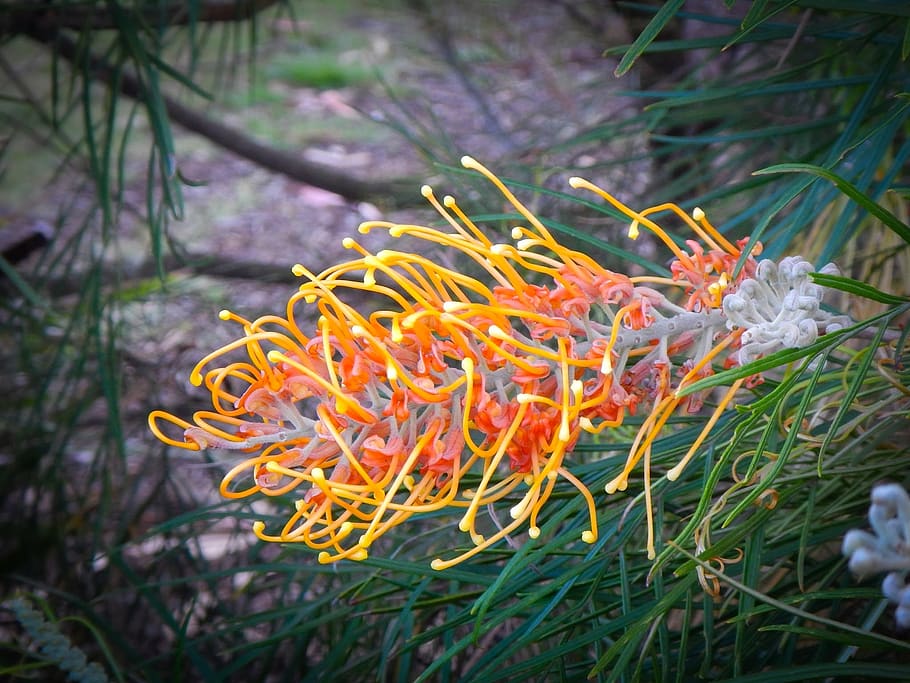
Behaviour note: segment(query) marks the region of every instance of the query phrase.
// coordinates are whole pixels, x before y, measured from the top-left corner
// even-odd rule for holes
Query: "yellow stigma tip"
[[[327,564],[332,562],[331,558],[328,552],[322,550],[318,555],[317,559],[318,559],[319,564]]]
[[[436,557],[431,563],[431,568],[437,571],[444,569],[446,565],[444,561]]]
[[[252,528],[253,532],[257,535],[263,533],[265,528],[265,522],[258,520],[253,522]]]
[[[640,233],[639,228],[639,224],[637,220],[636,220],[631,223],[628,232],[628,237],[633,240],[637,239]]]
[[[528,528],[528,535],[531,539],[535,539],[539,537],[540,533],[540,527],[533,526]]]
[[[618,491],[623,491],[628,487],[628,482],[625,475],[621,475],[615,478],[606,484],[604,489],[607,494],[612,494]]]
[[[277,363],[283,360],[283,356],[280,351],[272,350],[267,353],[267,359],[272,363]]]
[[[360,234],[368,234],[371,230],[372,226],[367,223],[363,223],[359,225],[357,229]]]
[[[521,239],[524,233],[520,227],[514,227],[511,231],[511,235],[512,239],[517,240]]]
[[[219,310],[218,316],[220,320],[226,321],[230,319],[231,315],[230,311],[224,309],[220,311]]]
[[[692,216],[695,221],[701,221],[705,218],[705,214],[703,210],[699,207],[695,207],[692,212]]]
[[[325,481],[325,477],[324,470],[318,467],[314,467],[311,471],[311,477],[315,480]]]
[[[579,424],[584,430],[589,431],[594,431],[595,428],[591,420],[587,417],[580,417],[579,420]]]
[[[192,385],[197,387],[201,385],[203,380],[201,374],[195,372],[190,375],[189,380]]]
[[[300,264],[295,264],[291,269],[292,274],[298,277],[304,276],[305,271],[304,267]]]
[[[356,245],[356,241],[350,237],[345,237],[342,241],[342,246],[347,249],[351,249]]]
[[[468,303],[457,301],[445,301],[442,306],[444,312],[451,313],[461,310],[468,307]]]
[[[499,326],[495,325],[489,325],[488,332],[489,336],[495,339],[505,340],[509,340],[511,339]]]
[[[473,168],[478,166],[478,162],[470,156],[466,155],[461,157],[461,164],[466,168]]]
[[[433,190],[431,186],[425,184],[420,187],[420,192],[423,197],[428,198],[433,195]]]
[[[596,536],[591,530],[587,530],[583,532],[581,537],[583,541],[588,544],[593,544],[596,540]]]
[[[452,208],[456,203],[455,198],[450,195],[446,195],[443,199],[443,205],[447,208]]]
[[[571,188],[577,189],[585,184],[585,180],[581,177],[573,176],[568,179],[568,182]]]
[[[474,360],[469,357],[464,357],[461,362],[462,369],[466,372],[472,372],[474,368]]]
[[[269,472],[274,473],[281,471],[281,466],[277,462],[269,460],[265,465],[265,469]]]

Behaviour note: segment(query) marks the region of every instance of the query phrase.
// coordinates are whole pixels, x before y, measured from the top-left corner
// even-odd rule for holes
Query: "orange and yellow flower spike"
[[[655,555],[651,459],[656,440],[678,411],[699,409],[702,396],[679,396],[684,388],[721,365],[735,365],[786,344],[802,344],[836,320],[811,305],[821,295],[807,279],[805,262],[758,265],[756,248],[737,272],[742,244],[729,241],[696,208],[690,215],[672,203],[635,211],[586,179],[571,178],[571,187],[592,191],[630,218],[630,238],[643,226],[657,236],[672,253],[671,278],[631,277],[604,269],[593,257],[566,247],[490,170],[468,156],[462,165],[483,175],[528,223],[512,229],[512,245],[497,241],[466,215],[451,196],[439,200],[428,185],[420,191],[445,222],[447,229],[373,221],[360,225],[360,234],[382,228],[392,240],[406,239],[423,246],[422,253],[384,249],[374,253],[350,237],[342,243],[356,257],[316,273],[299,264],[292,271],[305,280],[287,302],[284,316],[269,314],[252,321],[224,311],[220,319],[240,325],[241,337],[204,356],[190,373],[191,383],[209,391],[213,409],[196,411],[191,422],[159,410],[149,415],[151,432],[167,445],[191,450],[221,448],[244,453],[244,459],[229,469],[220,488],[225,497],[295,498],[287,521],[271,532],[258,520],[252,530],[263,541],[307,544],[322,562],[364,559],[383,536],[416,514],[447,509],[460,512],[459,526],[471,545],[431,564],[441,570],[468,559],[526,526],[531,539],[540,535],[539,519],[561,478],[580,491],[589,522],[580,539],[589,544],[598,540],[597,500],[571,469],[569,454],[583,433],[603,434],[634,413],[645,415],[623,467],[605,488],[608,494],[624,489],[643,459],[649,557]],[[665,474],[675,481],[698,451],[745,380],[729,388],[682,459]],[[798,292],[802,314],[778,301],[785,329],[753,307],[747,295],[770,297],[781,291]],[[676,216],[693,235],[684,248],[654,220],[661,211]],[[487,507],[505,506],[512,521],[484,536],[477,519]],[[455,257],[468,257],[483,274],[480,279],[441,264]],[[366,290],[385,301],[369,313],[357,306]]]

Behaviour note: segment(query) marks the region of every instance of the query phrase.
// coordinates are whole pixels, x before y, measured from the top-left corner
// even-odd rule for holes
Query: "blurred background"
[[[624,2],[593,0],[468,1],[144,0],[0,2],[0,416],[0,676],[15,680],[223,681],[488,680],[753,680],[910,679],[910,652],[874,577],[859,583],[846,571],[838,546],[846,528],[864,527],[870,486],[879,480],[908,484],[908,386],[902,338],[883,356],[867,340],[906,321],[910,273],[908,206],[910,6],[899,0]],[[252,520],[282,514],[289,502],[221,501],[216,490],[226,464],[216,455],[179,452],[154,440],[145,421],[152,408],[187,416],[207,400],[187,379],[193,364],[236,333],[216,316],[225,307],[247,318],[280,311],[296,284],[289,268],[299,261],[315,272],[348,257],[340,242],[367,219],[437,223],[419,191],[423,182],[452,195],[491,230],[507,230],[510,207],[457,162],[466,153],[492,168],[569,243],[613,268],[634,274],[665,269],[669,255],[656,243],[626,241],[624,222],[568,189],[567,177],[583,175],[638,209],[665,201],[702,207],[727,236],[760,239],[770,257],[799,253],[820,267],[833,260],[856,284],[828,299],[835,308],[869,323],[865,342],[839,351],[825,364],[795,366],[755,391],[755,409],[733,411],[692,472],[671,487],[659,483],[664,538],[706,558],[735,558],[713,593],[698,583],[695,562],[667,544],[655,570],[642,554],[643,525],[634,493],[601,496],[603,539],[592,552],[558,523],[583,508],[568,488],[554,495],[566,506],[541,543],[497,548],[442,574],[428,568],[440,533],[461,544],[452,517],[427,518],[373,559],[324,568],[307,549],[261,544],[249,533]],[[599,489],[622,460],[636,426],[578,447],[578,476]],[[656,463],[677,457],[702,425],[696,416],[657,444]],[[776,506],[750,504],[766,489],[776,492]],[[382,249],[382,236],[369,235],[363,243]]]

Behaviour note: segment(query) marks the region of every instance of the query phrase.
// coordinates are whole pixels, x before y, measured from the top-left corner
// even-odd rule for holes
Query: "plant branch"
[[[170,120],[188,130],[204,137],[217,145],[272,171],[282,174],[296,181],[324,189],[354,201],[368,201],[388,206],[410,205],[417,201],[416,182],[408,179],[385,181],[369,181],[355,178],[330,166],[305,159],[301,154],[285,151],[262,143],[238,129],[222,123],[162,93],[161,100]],[[115,84],[121,94],[140,101],[145,101],[149,95],[141,80],[122,69],[115,77],[115,70],[108,62],[96,56],[84,56],[75,42],[62,32],[34,26],[26,33],[33,39],[55,50],[58,55],[73,65],[88,64],[93,76],[110,85]]]
[[[108,6],[96,4],[74,4],[22,2],[18,3],[5,3],[0,14],[0,35],[28,34],[37,27],[47,31],[71,29],[76,31],[118,29],[118,21]],[[148,3],[148,7],[130,10],[144,22],[150,25],[178,26],[193,23],[225,23],[246,21],[263,10],[278,3],[280,0],[210,0],[199,4],[195,12],[190,12],[187,3],[177,2],[162,7],[157,3]]]

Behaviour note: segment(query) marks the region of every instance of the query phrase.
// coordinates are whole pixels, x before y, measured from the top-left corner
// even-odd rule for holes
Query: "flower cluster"
[[[769,260],[763,260],[756,266],[754,278],[746,278],[740,284],[738,291],[724,296],[723,309],[728,319],[728,326],[743,328],[739,360],[744,364],[782,348],[801,348],[812,344],[817,338],[820,329],[831,332],[849,325],[849,318],[830,314],[820,309],[824,289],[811,282],[809,276],[816,268],[800,257],[786,257],[778,264]],[[826,274],[838,274],[834,264],[829,264],[819,271]]]
[[[196,450],[211,447],[241,451],[247,456],[225,475],[220,492],[230,498],[294,495],[294,510],[285,524],[273,532],[257,521],[252,528],[261,540],[304,543],[319,552],[320,562],[365,558],[373,542],[414,514],[459,508],[461,528],[473,545],[452,557],[432,562],[440,570],[468,558],[527,525],[529,537],[538,536],[540,512],[561,477],[577,488],[586,501],[589,520],[581,538],[590,544],[598,537],[594,496],[568,468],[565,459],[583,432],[594,434],[621,425],[627,415],[644,415],[624,468],[605,486],[608,493],[625,489],[633,469],[644,459],[644,489],[649,523],[648,552],[655,555],[650,492],[651,445],[674,413],[699,410],[703,396],[678,394],[683,387],[712,373],[715,364],[737,365],[740,338],[755,327],[743,313],[744,326],[731,329],[722,304],[758,270],[754,257],[723,237],[697,208],[691,216],[671,203],[636,212],[588,181],[573,177],[571,187],[590,190],[630,217],[630,237],[649,229],[673,252],[672,277],[629,276],[607,270],[588,255],[565,247],[487,168],[466,156],[463,165],[484,175],[527,222],[512,229],[513,243],[494,242],[448,195],[440,201],[426,185],[421,192],[449,226],[446,230],[376,221],[362,224],[360,233],[384,229],[391,238],[410,238],[459,255],[477,277],[412,252],[387,249],[372,253],[350,237],[343,242],[357,257],[316,274],[297,264],[292,270],[305,281],[288,302],[285,313],[248,320],[225,310],[220,317],[241,327],[241,337],[203,358],[191,372],[191,382],[209,389],[214,409],[196,412],[191,423],[160,410],[149,415],[151,429],[165,443]],[[730,387],[688,452],[666,475],[677,479],[737,391],[742,380]],[[685,252],[649,216],[671,211],[696,235]],[[510,520],[485,537],[477,525],[478,511],[507,504]],[[305,333],[297,323],[305,306],[319,313],[315,329]],[[385,302],[370,314],[357,309],[365,292]],[[225,357],[242,352],[240,361]]]
[[[906,575],[910,568],[910,497],[905,489],[897,484],[885,484],[873,487],[868,517],[874,533],[856,529],[848,531],[843,540],[843,554],[849,558],[848,566],[853,573],[861,577],[888,571],[881,588],[884,596],[898,605],[896,612],[897,623],[903,627],[910,627],[910,586],[906,582]]]

